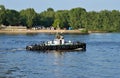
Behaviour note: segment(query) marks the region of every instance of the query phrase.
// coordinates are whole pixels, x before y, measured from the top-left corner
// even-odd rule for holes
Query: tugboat
[[[35,51],[43,51],[54,50],[58,51],[59,50],[84,50],[82,51],[86,50],[86,43],[81,42],[77,41],[78,42],[73,42],[69,40],[68,42],[65,41],[63,36],[59,34],[57,34],[55,39],[53,41],[49,41],[38,44],[37,44],[26,46],[26,50]]]

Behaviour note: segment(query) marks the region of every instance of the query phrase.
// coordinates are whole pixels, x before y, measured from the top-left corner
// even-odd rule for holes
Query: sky
[[[60,10],[70,10],[70,9],[79,7],[84,8],[88,11],[94,11],[109,10],[119,10],[120,12],[120,0],[0,0],[0,5],[4,5],[5,7],[5,8],[9,9],[13,9],[19,11],[23,9],[32,8],[34,8],[35,11],[39,13],[44,11],[48,9],[49,8],[53,8],[55,11]]]

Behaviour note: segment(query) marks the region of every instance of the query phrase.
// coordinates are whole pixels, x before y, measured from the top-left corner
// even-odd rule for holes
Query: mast
[[[56,35],[56,39],[60,39],[59,36],[60,36],[58,32],[59,26],[59,22],[57,22],[57,29],[56,27],[57,30]]]

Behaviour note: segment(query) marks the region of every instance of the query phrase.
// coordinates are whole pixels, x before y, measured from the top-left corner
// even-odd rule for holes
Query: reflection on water
[[[37,51],[26,51],[25,49],[26,45],[42,41],[50,40],[54,38],[54,34],[32,34],[34,35],[28,34],[19,34],[14,35],[10,34],[11,35],[4,34],[0,34],[0,78],[108,78],[106,77],[113,78],[118,78],[120,77],[119,72],[120,74],[120,59],[119,61],[120,53],[120,34],[118,33],[105,33],[101,34],[91,34],[87,35],[71,34],[64,34],[65,38],[68,40],[78,41],[82,41],[87,43],[87,47],[86,51],[49,51],[45,52]]]
[[[6,62],[4,58],[3,59],[4,55],[3,53],[0,53],[0,77],[4,77],[5,73],[4,75],[4,63]]]

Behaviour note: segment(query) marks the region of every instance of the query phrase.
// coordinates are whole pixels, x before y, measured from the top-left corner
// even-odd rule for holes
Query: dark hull
[[[84,43],[81,43],[79,44],[66,45],[39,45],[27,46],[26,49],[32,51],[40,51],[53,50],[86,50],[86,44]]]

